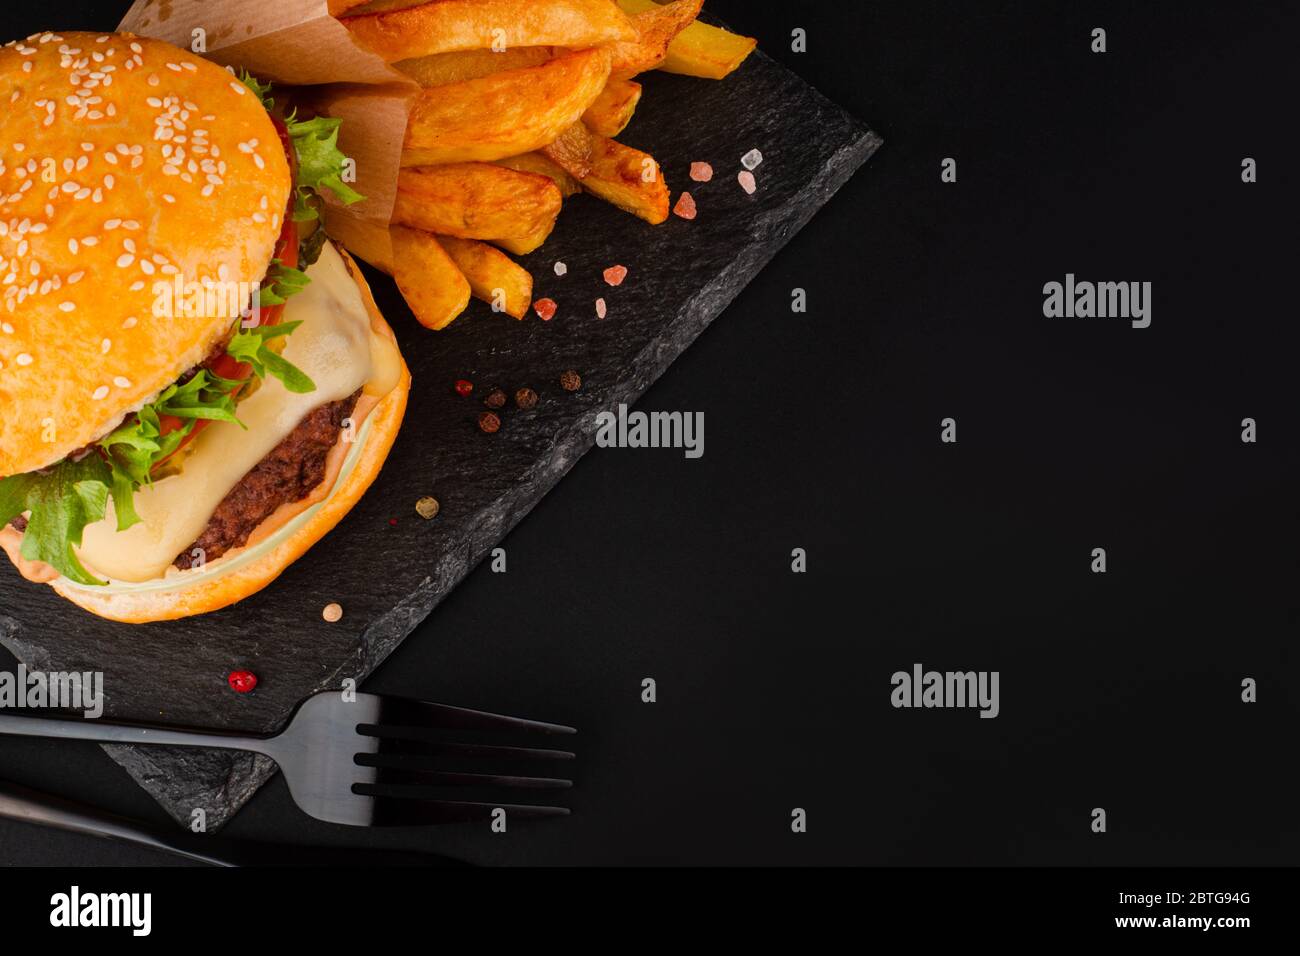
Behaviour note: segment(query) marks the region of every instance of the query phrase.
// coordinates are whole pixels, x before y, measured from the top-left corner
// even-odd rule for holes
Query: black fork
[[[576,733],[574,728],[411,699],[325,690],[303,701],[285,729],[275,736],[260,737],[215,731],[183,730],[139,723],[111,724],[87,720],[38,718],[0,714],[0,734],[86,740],[107,743],[205,747],[256,752],[273,759],[282,770],[294,801],[305,813],[324,821],[360,826],[406,826],[492,819],[497,810],[510,819],[568,815],[569,809],[560,806],[498,802],[490,798],[500,789],[550,790],[571,787],[570,779],[503,772],[506,765],[574,758],[570,751],[488,743],[476,738],[482,731],[526,735],[564,735]],[[469,788],[482,798],[450,799],[447,790]]]

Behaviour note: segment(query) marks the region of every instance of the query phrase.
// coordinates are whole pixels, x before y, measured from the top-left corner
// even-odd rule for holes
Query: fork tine
[[[504,760],[535,760],[539,759],[572,760],[576,756],[572,751],[441,741],[425,739],[425,732],[417,730],[413,732],[408,728],[384,728],[384,733],[378,752],[387,755],[420,755],[473,758],[490,758]]]
[[[496,774],[473,773],[443,770],[431,765],[421,766],[422,761],[406,764],[375,763],[358,759],[360,765],[377,767],[379,771],[372,783],[381,786],[399,785],[434,786],[496,786],[533,789],[564,789],[572,786],[572,781],[557,778]]]
[[[373,736],[384,736],[384,732],[368,734],[366,728],[382,729],[395,727],[432,728],[458,730],[510,730],[536,732],[548,734],[575,734],[577,729],[568,726],[501,715],[408,698],[396,698],[384,696],[381,700],[376,719],[360,726],[359,732]]]
[[[508,819],[535,819],[568,816],[571,812],[565,807],[484,803],[480,802],[417,799],[387,795],[371,795],[373,800],[371,826],[409,826],[490,820],[495,809],[503,809]],[[362,784],[353,788],[360,792]]]

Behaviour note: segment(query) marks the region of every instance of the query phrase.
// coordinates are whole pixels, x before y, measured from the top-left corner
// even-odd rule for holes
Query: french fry
[[[489,240],[494,244],[515,255],[526,255],[538,249],[549,237],[555,225],[555,220],[553,219],[538,227],[534,232],[523,236],[505,237]]]
[[[435,237],[421,230],[392,226],[390,230],[394,252],[394,278],[399,289],[416,318],[422,325],[435,330],[444,328],[465,310],[470,297],[471,285]]]
[[[439,166],[402,169],[399,175],[393,222],[456,238],[529,240],[544,231],[548,235],[562,204],[560,190],[551,179],[543,175],[519,171],[488,163],[462,163]]]
[[[459,51],[414,58],[394,63],[393,67],[409,76],[423,87],[432,88],[479,79],[503,71],[541,66],[563,50],[550,46],[513,48],[499,52],[489,49]]]
[[[623,41],[636,41],[639,35],[627,16],[610,0],[439,0],[410,8],[345,17],[341,22],[351,30],[357,42],[391,62],[440,53],[474,49],[555,46],[582,49]]]
[[[582,191],[581,186],[573,176],[540,152],[530,152],[494,161],[499,165],[519,171],[535,173],[547,176],[552,179],[560,190],[562,197],[566,199]]]
[[[563,131],[554,142],[543,147],[539,152],[580,181],[590,172],[593,152],[592,133],[582,122],[576,122]]]
[[[593,147],[591,171],[580,181],[585,190],[653,224],[659,224],[667,219],[669,211],[669,192],[657,162],[649,155],[601,136],[592,136]]]
[[[473,296],[518,319],[524,319],[531,301],[533,282],[531,275],[498,249],[479,241],[440,236],[437,240],[468,282]]]
[[[414,100],[409,119],[401,164],[421,166],[470,161],[489,161],[535,150],[552,142],[580,117],[602,91],[609,76],[610,53],[604,49],[589,49],[560,56],[540,66],[503,71],[481,78],[422,91]]]
[[[582,115],[583,122],[592,132],[608,137],[615,137],[625,129],[633,115],[642,95],[642,85],[630,79],[610,79],[601,93]]]
[[[680,32],[669,44],[666,57],[657,67],[660,71],[709,79],[722,79],[735,70],[755,48],[757,42],[754,38],[737,35],[715,26],[696,21]],[[633,15],[649,10],[657,5],[654,0],[617,0],[624,11]]]
[[[616,42],[611,45],[613,55],[612,76],[626,78],[657,67],[665,60],[670,45],[674,38],[691,24],[699,14],[703,0],[676,0],[661,5],[652,3],[629,17],[638,34],[637,40]]]

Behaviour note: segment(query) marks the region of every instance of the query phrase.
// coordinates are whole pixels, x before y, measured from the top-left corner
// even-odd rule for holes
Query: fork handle
[[[0,817],[152,848],[194,861],[221,866],[233,866],[237,864],[201,850],[195,846],[181,846],[175,834],[167,834],[144,827],[110,813],[12,784],[0,784]]]
[[[0,817],[145,847],[193,861],[224,867],[306,865],[359,866],[464,866],[462,862],[434,854],[374,848],[341,848],[290,845],[234,840],[141,824],[105,811],[17,785],[0,782]]]
[[[108,743],[198,747],[243,750],[273,756],[268,745],[268,739],[215,731],[183,730],[140,723],[103,723],[96,720],[63,719],[39,717],[22,717],[0,713],[0,734],[47,738],[74,739]]]

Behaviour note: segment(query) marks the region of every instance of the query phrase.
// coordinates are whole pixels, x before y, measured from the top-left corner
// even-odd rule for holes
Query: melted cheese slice
[[[346,398],[365,385],[367,392],[385,393],[395,385],[394,368],[400,372],[400,359],[392,342],[372,329],[362,294],[337,251],[327,242],[317,263],[307,271],[311,281],[304,290],[288,300],[282,321],[303,321],[289,337],[282,355],[312,378],[317,389],[305,394],[292,394],[275,378],[266,378],[252,395],[239,403],[237,415],[247,428],[234,423],[214,421],[195,438],[181,472],[137,490],[134,501],[141,522],[118,533],[110,499],[106,518],[87,527],[78,554],[87,568],[110,581],[142,582],[180,573],[172,563],[198,539],[218,505],[246,474],[291,433],[309,412],[324,404]]]

